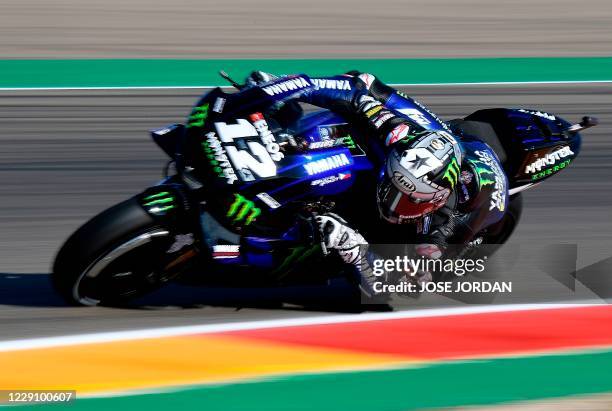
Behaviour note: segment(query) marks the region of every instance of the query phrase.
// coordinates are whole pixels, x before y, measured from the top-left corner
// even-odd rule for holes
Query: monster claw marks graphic
[[[473,165],[477,175],[477,180],[479,185],[479,189],[481,189],[485,186],[492,185],[496,182],[487,176],[494,176],[494,172],[487,165],[487,164],[480,160],[469,159],[468,161]]]
[[[209,104],[207,103],[200,106],[194,108],[188,119],[187,128],[194,127],[202,127],[204,124],[208,116]]]
[[[175,208],[175,203],[174,205],[175,198],[170,192],[164,191],[144,197],[143,200],[143,205],[150,213],[157,214],[162,214],[170,210]]]
[[[350,149],[355,149],[356,147],[356,145],[352,137],[352,136],[349,135],[345,137],[340,138],[345,146],[346,147]]]
[[[448,165],[443,176],[443,179],[446,179],[451,185],[451,189],[454,189],[455,186],[458,181],[459,176],[460,172],[460,169],[457,161],[454,157],[451,162]]]
[[[254,202],[247,199],[243,196],[239,194],[234,194],[235,198],[226,215],[229,218],[233,218],[233,222],[236,223],[246,219],[244,224],[248,225],[254,221],[261,213],[261,209],[256,207]]]
[[[491,194],[490,211],[496,208],[502,212],[505,210],[506,202],[506,182],[505,175],[498,163],[488,152],[476,150],[474,153],[478,156],[478,160],[470,160],[475,168],[480,188],[489,185],[493,185],[493,190]],[[484,175],[490,176],[492,177],[484,177]]]

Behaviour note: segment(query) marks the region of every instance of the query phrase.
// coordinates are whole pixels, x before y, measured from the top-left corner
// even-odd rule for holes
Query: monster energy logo
[[[481,188],[486,185],[493,185],[493,190],[491,194],[490,211],[496,208],[502,212],[505,210],[506,194],[506,181],[504,173],[498,163],[488,152],[476,150],[474,153],[478,156],[477,162],[471,161],[475,166]],[[492,179],[488,178],[483,178],[483,174],[489,174],[493,176]],[[485,165],[486,169],[482,168],[479,164]]]
[[[312,255],[321,251],[321,244],[315,244],[310,246],[299,246],[292,249],[292,251],[270,275],[276,275],[280,274],[285,275],[297,264],[311,257]]]
[[[347,148],[352,149],[356,148],[356,145],[351,135],[341,138],[343,142],[343,143]]]
[[[546,177],[558,172],[559,171],[567,167],[571,163],[571,159],[568,159],[559,164],[547,169],[541,171],[536,174],[532,175],[532,181],[538,180]]]
[[[226,215],[229,218],[233,218],[233,222],[236,223],[246,219],[244,224],[248,225],[254,221],[261,213],[261,209],[256,207],[254,202],[247,199],[243,196],[239,194],[234,194],[235,198]]]
[[[148,207],[150,212],[155,213],[165,212],[174,208],[175,208],[174,201],[174,196],[170,193],[165,191],[144,197],[143,202],[144,200],[143,206]]]
[[[229,160],[226,152],[217,136],[212,132],[206,134],[206,140],[202,141],[201,144],[206,157],[210,163],[215,174],[220,177],[225,178],[228,184],[233,184],[237,179],[235,171]]]
[[[202,127],[207,119],[209,107],[208,103],[199,106],[194,108],[188,119],[187,128],[194,127]]]
[[[223,171],[221,167],[219,167],[219,162],[216,160],[214,151],[213,150],[209,145],[207,141],[202,141],[201,144],[204,152],[211,165],[213,166],[213,170],[218,176],[222,177],[223,175]]]
[[[454,157],[451,162],[447,167],[443,176],[443,180],[444,179],[448,180],[451,185],[451,189],[454,189],[455,186],[458,181],[459,176],[460,172],[460,169],[457,161]]]
[[[481,189],[485,186],[494,184],[495,180],[485,176],[488,175],[495,176],[495,174],[487,164],[480,160],[469,159],[469,160],[473,165],[475,170],[478,178],[479,185],[479,189]]]

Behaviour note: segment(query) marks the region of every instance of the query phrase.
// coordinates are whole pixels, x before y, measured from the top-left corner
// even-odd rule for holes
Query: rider
[[[329,109],[365,123],[379,148],[386,158],[376,192],[378,211],[381,218],[392,224],[414,224],[421,237],[415,251],[420,256],[435,259],[441,258],[449,253],[449,244],[466,244],[474,240],[477,233],[500,220],[503,216],[507,201],[507,182],[498,159],[491,149],[481,143],[476,150],[469,148],[469,142],[461,141],[448,131],[428,131],[395,107],[393,102],[410,98],[384,84],[371,74],[350,72],[344,75],[313,79],[303,75],[298,76],[306,80],[308,86],[290,94],[292,99]],[[364,247],[367,243],[364,237],[341,217],[333,213],[323,213],[316,217],[326,248],[337,252],[344,262],[356,266],[361,274],[363,290],[372,293],[371,284],[375,281]],[[290,77],[278,77],[256,70],[247,79],[247,85],[264,87],[269,90],[281,90],[275,87]],[[486,177],[479,175],[484,168],[489,173]],[[430,278],[420,278],[424,282]]]

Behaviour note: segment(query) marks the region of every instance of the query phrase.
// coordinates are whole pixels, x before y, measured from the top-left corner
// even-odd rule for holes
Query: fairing
[[[502,146],[506,153],[507,160],[503,166],[510,180],[510,186],[515,187],[540,182],[568,167],[578,155],[581,147],[581,137],[579,133],[569,132],[570,123],[555,115],[541,111],[524,109],[487,109],[478,111],[468,116],[466,120],[486,122],[492,125]]]

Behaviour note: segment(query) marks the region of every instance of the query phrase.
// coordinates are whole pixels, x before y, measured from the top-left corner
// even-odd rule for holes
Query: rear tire
[[[74,305],[117,305],[147,293],[163,285],[162,277],[155,275],[160,263],[173,239],[168,230],[159,226],[145,211],[140,205],[136,196],[101,213],[85,224],[72,234],[57,254],[51,277],[54,287],[67,302]]]

